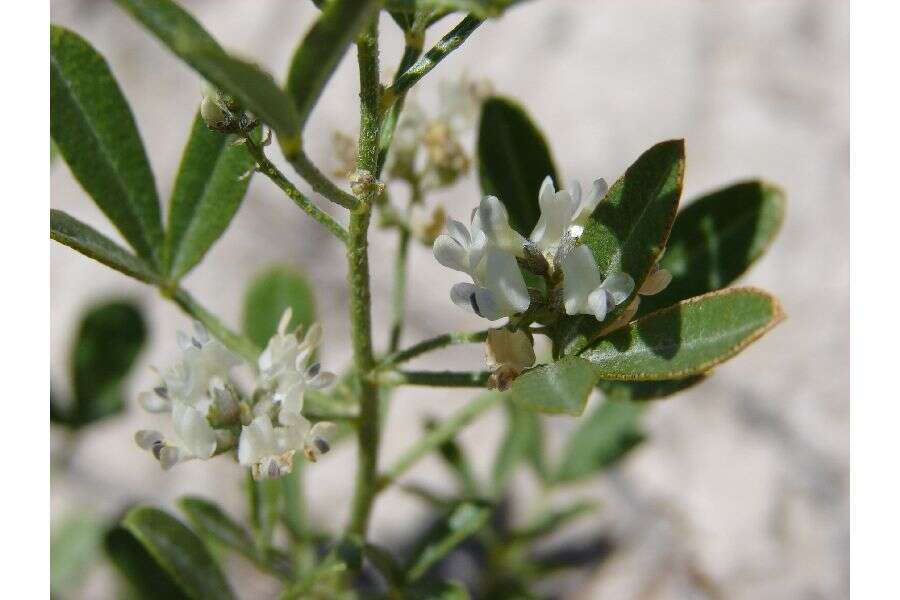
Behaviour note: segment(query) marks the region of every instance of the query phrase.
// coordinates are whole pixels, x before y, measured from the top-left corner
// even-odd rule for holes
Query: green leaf
[[[464,494],[471,497],[478,493],[478,482],[465,449],[451,437],[438,446],[437,451],[442,460],[456,477]],[[441,424],[438,420],[431,420],[426,423],[426,431],[430,433],[439,428]]]
[[[112,301],[92,307],[82,316],[71,357],[71,365],[74,394],[74,403],[71,414],[71,422],[76,426],[86,425],[119,413],[124,407],[124,380],[133,366],[146,341],[147,329],[141,312],[135,304],[125,301]]]
[[[297,113],[290,96],[281,89],[271,75],[256,65],[229,55],[193,16],[172,0],[116,0],[118,4],[130,13],[175,54],[217,88],[235,98],[242,107],[273,128],[279,137],[279,142],[285,147],[299,148],[299,122]]]
[[[698,375],[682,379],[650,381],[620,381],[602,380],[598,382],[597,387],[608,397],[613,397],[638,402],[655,400],[671,396],[694,386],[706,379],[706,375]]]
[[[566,357],[558,361],[533,368],[524,373],[514,381],[510,389],[510,396],[513,402],[526,409],[552,414],[580,415],[598,379],[595,368],[587,361],[577,357]]]
[[[100,546],[103,535],[103,526],[93,518],[85,515],[77,515],[68,518],[64,523],[54,529],[50,542],[50,587],[52,595],[64,597],[75,590],[84,579],[91,567],[95,564],[100,552]]]
[[[236,598],[233,591],[201,540],[189,529],[179,521],[162,510],[149,507],[140,507],[130,511],[123,521],[123,526],[137,538],[163,568],[189,596],[197,600],[220,600]]]
[[[668,287],[660,293],[642,299],[639,314],[645,314],[689,298],[728,286],[742,275],[767,249],[777,235],[784,219],[785,205],[784,193],[776,187],[757,181],[748,181],[721,189],[695,200],[678,213],[660,266],[670,271],[674,277]]]
[[[282,484],[278,479],[273,480],[269,479],[260,481],[253,480],[248,471],[246,479],[248,488],[251,519],[258,542],[258,546],[265,550],[270,549],[276,526],[283,510],[282,495]]]
[[[448,12],[467,12],[481,18],[496,17],[501,15],[507,8],[524,0],[386,0],[384,4],[386,10],[399,15],[413,13],[419,10],[429,10],[441,13]]]
[[[483,527],[487,522],[492,509],[486,504],[471,502],[464,502],[455,507],[447,516],[436,524],[413,554],[414,560],[407,572],[409,580],[416,580],[426,573],[428,569],[448,554],[458,545]]]
[[[497,196],[508,210],[511,226],[526,237],[530,235],[540,216],[538,197],[540,186],[545,177],[550,175],[555,184],[559,185],[559,178],[553,163],[549,148],[541,133],[522,107],[512,100],[501,97],[492,97],[483,102],[477,142],[479,175],[483,194]]]
[[[406,597],[410,600],[470,600],[470,596],[466,588],[461,583],[453,582],[428,580],[419,582],[410,587],[406,592]]]
[[[323,90],[351,43],[377,10],[380,3],[375,0],[330,0],[325,6],[321,14],[305,36],[293,55],[288,75],[287,88],[293,99],[298,115],[299,127],[301,131]]]
[[[178,500],[178,505],[187,517],[194,529],[200,536],[237,552],[253,560],[257,559],[254,540],[248,531],[224,512],[217,504],[198,497],[185,497]]]
[[[594,511],[599,507],[598,502],[588,501],[578,501],[563,508],[549,511],[545,513],[522,529],[512,532],[511,537],[514,542],[526,542],[536,540],[542,537],[549,536],[568,523]]]
[[[162,231],[159,204],[154,178],[130,108],[103,57],[80,36],[61,27],[51,26],[50,67],[51,135],[75,177],[138,254],[155,267],[160,264],[162,245]]]
[[[51,239],[70,247],[83,254],[129,276],[153,285],[160,283],[160,278],[144,260],[135,256],[105,236],[86,224],[78,220],[61,210],[50,209],[50,221]]]
[[[276,332],[278,323],[285,309],[291,306],[293,314],[289,329],[302,325],[307,328],[315,321],[315,302],[312,287],[302,275],[287,266],[275,266],[258,275],[251,283],[245,295],[243,314],[243,332],[255,343],[264,349],[270,337]]]
[[[190,597],[186,596],[172,578],[159,564],[136,537],[123,527],[117,526],[108,531],[104,539],[104,545],[107,557],[126,580],[135,599],[143,600],[158,600],[164,598],[168,600],[186,600]]]
[[[702,374],[735,355],[769,330],[783,319],[783,313],[776,299],[767,293],[749,288],[734,288],[697,297],[651,314],[615,331],[586,350],[581,356],[593,363],[600,378],[618,380],[659,380],[684,378]]]
[[[684,140],[672,140],[655,145],[640,156],[613,185],[594,211],[586,225],[580,241],[591,249],[600,271],[605,277],[622,270],[633,278],[635,287],[630,297],[607,315],[605,323],[611,322],[627,308],[665,247],[676,213],[681,192],[684,172]],[[588,314],[564,318],[558,326],[558,339],[566,354],[578,354],[602,329],[602,324]]]
[[[570,436],[555,476],[556,481],[562,483],[574,481],[591,476],[621,460],[626,454],[645,439],[640,427],[640,418],[642,411],[640,405],[621,398],[609,397],[587,417],[583,419],[578,429]]]
[[[528,460],[538,476],[542,481],[546,479],[546,467],[543,451],[543,432],[539,415],[534,412],[522,409],[512,404],[506,404],[507,422],[507,429],[496,454],[492,471],[493,489],[495,493],[501,493],[517,467],[523,460]]]
[[[233,146],[234,137],[210,131],[198,113],[194,121],[192,131],[183,155],[170,202],[165,252],[169,275],[177,281],[197,265],[216,240],[224,233],[241,204],[251,177],[243,177],[255,164],[245,144]]]

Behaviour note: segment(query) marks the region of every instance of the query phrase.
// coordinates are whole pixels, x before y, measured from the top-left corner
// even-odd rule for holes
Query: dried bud
[[[527,332],[523,330],[511,331],[505,328],[489,330],[485,346],[485,364],[492,373],[487,386],[502,391],[508,388],[514,379],[518,377],[521,372],[534,364],[535,358],[532,339]]]
[[[384,190],[384,184],[376,179],[369,171],[359,169],[354,172],[350,179],[351,185],[351,189],[355,196],[362,198],[373,198],[381,195]]]
[[[410,226],[412,231],[416,238],[420,240],[424,245],[432,246],[437,238],[443,231],[446,221],[446,213],[442,205],[437,205],[430,213],[424,214],[425,209],[419,210],[415,210],[422,207],[415,207],[410,218]]]

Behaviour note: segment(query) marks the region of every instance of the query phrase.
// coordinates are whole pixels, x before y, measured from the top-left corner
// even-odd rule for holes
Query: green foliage
[[[216,504],[198,497],[184,497],[179,500],[178,505],[198,534],[205,539],[221,545],[246,556],[252,560],[256,560],[255,544],[253,538],[247,530],[229,516]]]
[[[155,284],[159,282],[160,278],[146,261],[133,255],[99,232],[61,210],[50,209],[50,221],[51,239],[70,247],[83,254],[124,274],[146,283]]]
[[[640,427],[641,409],[639,405],[625,399],[609,397],[581,422],[578,428],[569,439],[554,477],[555,482],[565,483],[595,475],[619,461],[632,449],[645,439]]]
[[[172,577],[157,561],[138,539],[124,527],[119,526],[109,529],[104,538],[104,546],[107,557],[123,577],[128,585],[130,597],[140,600],[158,600],[164,598],[168,600],[188,600],[193,597],[185,594]]]
[[[264,123],[273,128],[279,137],[279,141],[284,148],[299,148],[299,118],[290,96],[281,89],[271,75],[256,65],[228,54],[193,16],[172,0],[116,0],[119,5],[134,16],[139,21],[176,55],[217,88],[235,98],[243,109],[250,111]]]
[[[54,529],[50,542],[50,590],[53,595],[62,597],[80,584],[100,552],[100,547],[103,534],[103,526],[89,515],[74,515]]]
[[[162,230],[158,198],[154,178],[130,108],[104,59],[80,36],[61,27],[51,26],[50,75],[51,137],[77,180],[140,256],[156,268],[160,263],[162,244]]]
[[[52,418],[57,423],[76,428],[84,426],[117,414],[124,409],[124,383],[146,341],[146,326],[139,308],[129,301],[111,301],[91,307],[82,317],[71,354],[71,372],[74,394],[74,400],[66,406],[54,405]]]
[[[509,214],[511,226],[524,236],[528,236],[536,225],[540,214],[538,191],[544,178],[549,174],[558,186],[559,180],[548,146],[543,136],[522,107],[510,99],[492,96],[483,103],[477,143],[479,175],[483,194],[496,196],[504,203]]]
[[[515,405],[506,403],[507,429],[496,454],[492,470],[492,480],[495,494],[502,492],[517,466],[524,461],[529,462],[541,480],[545,480],[547,476],[547,470],[544,455],[543,432],[539,414],[531,411],[519,408]]]
[[[274,266],[255,277],[249,286],[245,296],[242,321],[245,334],[260,347],[265,347],[268,340],[275,332],[282,314],[287,307],[292,308],[293,316],[289,326],[289,330],[301,325],[306,329],[315,321],[315,300],[311,286],[305,278],[294,270],[286,266]]]
[[[607,315],[606,322],[611,321],[625,310],[665,248],[676,212],[681,193],[684,170],[684,144],[682,140],[672,140],[655,145],[640,156],[613,185],[592,214],[579,241],[591,249],[600,271],[606,276],[618,271],[623,271],[631,276],[636,284],[630,297]],[[558,337],[565,354],[577,353],[598,334],[602,327],[592,316],[581,315],[564,319],[558,326]]]
[[[287,80],[287,88],[295,104],[301,129],[308,119],[326,84],[354,39],[378,9],[379,3],[374,0],[330,0],[325,6],[320,16],[308,32],[296,50],[292,59]]]
[[[200,539],[189,529],[179,521],[164,511],[148,507],[140,507],[130,511],[121,524],[134,536],[187,595],[195,600],[227,600],[235,597],[230,585]]]
[[[602,380],[598,382],[597,387],[607,396],[636,402],[657,400],[662,398],[666,398],[685,390],[705,380],[706,375],[697,375],[681,379],[669,380],[635,381],[622,381]]]
[[[524,0],[385,0],[385,9],[397,15],[411,14],[417,11],[432,11],[441,15],[451,12],[467,12],[481,18],[496,17],[501,15],[505,9]]]
[[[562,414],[578,416],[583,412],[585,404],[598,379],[597,371],[589,362],[581,358],[572,356],[564,358],[558,361],[533,368],[525,372],[514,381],[510,389],[510,396],[513,402],[526,409],[552,414]]]
[[[627,380],[658,380],[686,378],[702,374],[735,355],[769,330],[784,317],[780,306],[771,295],[749,288],[737,288],[711,293],[650,314],[612,333],[586,350],[582,356],[596,366],[596,372],[601,379]]]
[[[413,554],[414,558],[407,571],[408,578],[412,581],[419,579],[437,562],[452,551],[457,546],[484,526],[489,518],[491,510],[490,505],[472,502],[464,502],[454,508],[429,531]]]
[[[528,542],[540,539],[553,534],[567,524],[598,509],[598,503],[587,501],[577,501],[562,508],[548,511],[520,530],[512,532],[510,538],[517,542]]]
[[[165,257],[169,275],[174,279],[179,279],[197,265],[216,240],[223,234],[240,206],[250,181],[250,177],[243,177],[255,164],[245,144],[233,145],[235,138],[210,131],[198,113],[194,121],[189,139],[183,155],[170,202],[165,245]]]
[[[668,287],[658,294],[644,298],[641,304],[641,313],[645,314],[689,298],[728,286],[742,275],[767,249],[777,236],[784,218],[785,204],[784,194],[780,189],[759,181],[748,181],[723,188],[693,201],[678,213],[660,266],[670,271],[673,278]]]

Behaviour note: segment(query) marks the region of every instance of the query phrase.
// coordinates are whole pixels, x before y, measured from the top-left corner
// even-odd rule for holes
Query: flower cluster
[[[395,179],[417,181],[427,190],[450,185],[468,172],[471,162],[460,140],[461,136],[474,126],[483,100],[491,93],[490,85],[483,81],[474,81],[462,76],[458,81],[441,81],[439,93],[440,105],[437,115],[428,115],[412,98],[406,101],[402,117],[397,127],[394,137],[389,173]]]
[[[286,309],[275,332],[256,363],[256,390],[248,397],[243,397],[232,379],[232,371],[242,364],[241,360],[210,335],[200,323],[195,323],[193,336],[178,333],[178,344],[182,353],[180,360],[160,376],[160,384],[151,391],[142,393],[138,399],[145,410],[155,413],[171,413],[174,436],[168,439],[156,430],[140,430],[135,437],[138,446],[152,453],[165,470],[178,463],[194,459],[206,460],[237,448],[238,463],[251,469],[254,479],[276,478],[291,472],[294,454],[299,450],[312,462],[329,450],[329,438],[333,424],[322,422],[311,425],[302,414],[305,390],[325,388],[334,381],[335,375],[322,369],[312,358],[322,336],[321,328],[314,324],[301,339],[299,330],[287,331],[293,313]]]
[[[612,310],[630,297],[634,289],[634,280],[625,272],[610,273],[604,280],[589,247],[577,244],[586,223],[609,188],[603,178],[595,181],[589,194],[583,199],[581,185],[571,182],[569,189],[556,190],[549,175],[541,185],[538,198],[541,214],[530,236],[526,238],[511,227],[506,209],[498,198],[487,195],[473,212],[470,227],[451,219],[447,234],[439,236],[433,246],[434,256],[441,265],[468,274],[472,281],[455,284],[451,290],[452,302],[492,321],[526,312],[536,297],[551,311],[563,310],[567,315],[588,314],[603,322]],[[658,293],[671,279],[667,272],[657,267],[638,292],[643,294]],[[529,289],[520,267],[548,281],[548,290]],[[637,308],[636,300],[626,309],[633,315]],[[561,284],[560,294],[551,292]]]

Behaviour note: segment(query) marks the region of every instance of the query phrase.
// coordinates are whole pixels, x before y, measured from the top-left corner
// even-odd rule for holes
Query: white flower
[[[228,350],[222,343],[211,337],[201,323],[194,322],[194,336],[189,336],[179,331],[177,335],[177,341],[182,353],[181,360],[162,375],[165,389],[165,398],[171,401],[179,401],[193,405],[202,399],[206,393],[211,380],[216,377],[227,379],[231,370],[241,362],[239,358]]]
[[[492,321],[527,310],[530,300],[527,287],[515,257],[509,248],[516,248],[521,251],[524,239],[509,226],[506,211],[497,199],[489,196],[485,198],[473,215],[471,231],[458,221],[450,220],[448,233],[437,237],[433,249],[434,255],[440,264],[469,275],[475,283],[457,283],[451,290],[451,300],[460,307],[474,311],[478,315]]]
[[[508,388],[511,383],[521,372],[534,364],[535,356],[532,340],[524,330],[511,331],[505,328],[489,330],[485,346],[485,359],[486,365],[492,374],[488,382],[488,387],[502,391]]]
[[[302,418],[291,425],[274,426],[268,415],[257,415],[249,425],[242,427],[238,450],[238,458],[240,465],[251,468],[252,477],[257,480],[278,478],[292,471],[294,454],[301,450],[312,463],[330,450],[330,437],[334,426],[330,423],[318,423],[310,429],[308,421]]]
[[[140,448],[151,451],[166,471],[176,464],[187,460],[196,459],[206,460],[212,457],[216,450],[218,443],[217,435],[207,420],[205,414],[196,408],[180,402],[173,402],[172,407],[172,417],[175,434],[175,440],[167,440],[159,432],[151,430],[142,430],[137,432],[134,439]]]
[[[582,192],[580,183],[572,180],[568,189],[556,191],[550,175],[543,180],[539,193],[539,203],[541,214],[537,224],[530,235],[530,240],[547,256],[553,257],[560,242],[567,233],[576,239],[583,231],[583,227],[601,199],[608,189],[606,182],[602,179],[595,180],[590,194],[582,201]]]
[[[583,245],[577,247],[561,260],[564,277],[563,301],[566,313],[570,315],[581,314],[592,314],[599,321],[603,321],[609,311],[626,300],[634,289],[634,281],[629,275],[623,272],[612,273],[606,280],[602,280],[599,269],[589,248]]]
[[[320,389],[332,384],[336,376],[332,372],[322,371],[319,363],[307,364],[321,340],[322,334],[321,326],[313,323],[301,342],[295,332],[286,332],[292,315],[291,308],[287,308],[283,314],[276,333],[270,339],[258,362],[259,370],[258,382],[261,387],[272,389],[273,402],[280,403],[279,420],[282,424],[291,424],[301,419],[304,394],[306,389]]]

